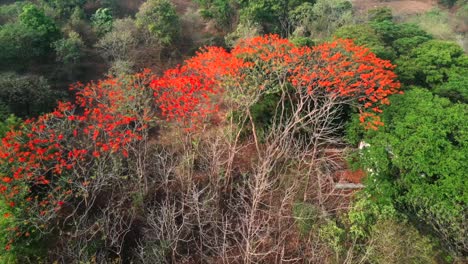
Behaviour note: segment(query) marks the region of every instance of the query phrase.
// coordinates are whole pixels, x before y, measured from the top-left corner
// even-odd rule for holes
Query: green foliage
[[[400,264],[412,263],[413,264],[433,264],[438,263],[436,260],[439,252],[435,249],[435,246],[429,237],[421,235],[413,226],[404,222],[400,222],[393,220],[379,220],[372,228],[367,249],[369,261],[370,263],[383,264],[391,263]]]
[[[57,60],[67,65],[73,65],[78,63],[83,54],[84,43],[78,33],[72,31],[69,33],[68,38],[61,39],[53,43],[53,46],[56,52]]]
[[[291,40],[291,41],[294,45],[298,47],[302,47],[306,46],[308,47],[312,47],[316,44],[315,43],[311,38],[307,37],[296,37],[292,39]]]
[[[139,11],[136,15],[136,23],[138,27],[147,31],[152,39],[164,46],[172,44],[178,37],[180,30],[180,22],[174,6],[169,0],[149,0],[142,5]]]
[[[335,253],[335,254],[339,256],[344,250],[344,243],[346,235],[344,229],[339,227],[336,222],[332,220],[328,220],[325,224],[321,225],[319,229],[319,235],[320,239],[326,243]]]
[[[14,220],[13,213],[10,207],[0,198],[0,264],[8,264],[17,263],[17,257],[15,253],[11,249],[7,251],[6,248],[9,242],[8,239],[9,236],[6,234],[10,231],[6,231],[14,225]],[[5,219],[4,215],[9,215],[11,216]]]
[[[226,45],[230,47],[234,47],[237,43],[241,39],[254,37],[259,35],[263,32],[262,29],[261,25],[248,21],[247,22],[243,22],[239,23],[234,31],[230,33],[225,36],[225,41]]]
[[[412,49],[413,49],[423,43],[428,41],[432,38],[428,36],[413,36],[411,37],[405,37],[397,39],[393,41],[392,46],[396,53],[400,55],[406,55],[410,53]]]
[[[267,94],[255,104],[251,107],[250,112],[251,110],[252,117],[256,125],[261,129],[269,127],[272,123],[275,112],[275,110],[280,99],[279,95],[275,93],[270,93],[272,94]]]
[[[448,81],[443,83],[442,85],[436,87],[433,91],[437,95],[448,98],[453,102],[468,103],[468,73],[463,75],[462,74],[452,73],[449,77]]]
[[[2,196],[0,198],[0,264],[32,263],[44,263],[41,258],[44,257],[46,244],[39,240],[38,232],[31,231],[27,236],[19,237],[15,237],[16,241],[12,245],[10,240],[12,236],[12,233],[14,238],[15,228],[22,224],[23,210],[20,205],[11,206],[4,201]],[[16,118],[13,122],[20,122]]]
[[[336,30],[333,36],[337,38],[349,39],[353,39],[354,43],[368,48],[380,58],[389,59],[393,58],[395,55],[392,49],[388,47],[386,47],[384,42],[380,38],[376,31],[370,26],[366,24],[359,24],[355,25],[350,25],[342,27]]]
[[[88,0],[41,0],[42,4],[45,6],[47,6],[52,9],[54,14],[59,18],[63,19],[67,18],[74,12],[75,8],[82,8],[86,2]]]
[[[432,40],[422,44],[414,49],[412,51],[408,56],[400,58],[396,63],[400,66],[396,69],[400,76],[401,80],[408,84],[417,84],[419,85],[433,87],[447,81],[450,75],[464,75],[467,73],[468,65],[468,56],[464,54],[463,50],[457,43],[438,40]]]
[[[0,102],[8,107],[8,111],[20,117],[25,117],[34,116],[53,109],[55,105],[55,101],[62,96],[62,94],[51,89],[46,79],[39,76],[21,76],[14,73],[4,73],[0,75]]]
[[[11,70],[11,65],[16,65],[20,66],[24,63],[29,62],[30,59],[47,55],[50,50],[51,43],[57,39],[60,35],[58,29],[53,20],[45,15],[45,13],[36,6],[32,4],[26,4],[22,9],[17,22],[0,25],[0,46],[2,46],[0,53],[0,63],[3,67],[8,66]]]
[[[8,23],[14,23],[16,22],[18,17],[22,11],[22,9],[25,4],[24,2],[17,2],[10,4],[0,5],[0,25]]]
[[[368,12],[368,20],[371,22],[377,23],[387,21],[391,21],[393,20],[393,16],[392,11],[389,7],[379,7],[381,8],[370,9]]]
[[[385,124],[379,131],[368,131],[364,139],[371,146],[363,152],[363,164],[370,172],[366,190],[371,196],[373,200],[391,202],[401,213],[406,214],[409,218],[416,217],[418,222],[431,229],[440,239],[444,241],[447,248],[459,254],[463,253],[463,244],[467,243],[464,233],[465,210],[468,202],[468,195],[466,191],[467,181],[465,173],[468,169],[466,161],[468,138],[467,104],[452,104],[449,100],[432,95],[429,91],[416,88],[403,95],[393,97],[391,106],[386,109],[382,119]]]
[[[23,26],[18,23],[8,23],[10,24],[0,25],[0,45],[3,49],[0,49],[0,64],[3,68],[7,67],[11,69],[11,67],[20,67],[26,62],[31,59],[44,53],[42,49],[35,47],[33,42],[38,38],[37,34],[32,30],[30,30]]]
[[[113,16],[111,10],[108,8],[99,8],[91,18],[92,23],[98,35],[103,35],[111,31],[112,30],[113,20]]]
[[[197,0],[196,2],[202,7],[201,12],[202,16],[206,19],[213,19],[216,23],[217,27],[221,29],[230,29],[233,18],[235,14],[235,10],[232,4],[233,4],[231,0]]]
[[[349,223],[349,235],[354,239],[369,239],[371,232],[371,228],[380,220],[385,220],[395,218],[399,217],[398,216],[391,199],[385,196],[376,195],[384,189],[388,193],[392,193],[391,186],[386,182],[381,182],[378,189],[375,188],[369,191],[359,193],[357,198],[353,205],[352,209],[348,213],[346,221]]]
[[[47,45],[59,37],[59,29],[55,23],[50,17],[46,16],[43,10],[39,9],[36,5],[29,4],[24,6],[22,12],[19,16],[20,23],[28,29],[33,31],[38,34],[41,38],[40,40],[41,44]]]
[[[431,237],[420,234],[415,227],[406,221],[402,220],[391,204],[387,205],[378,204],[368,197],[367,191],[357,193],[357,198],[353,203],[350,212],[347,214],[340,215],[334,219],[329,219],[324,223],[317,226],[318,230],[318,235],[321,241],[326,243],[335,255],[335,261],[332,263],[343,263],[352,256],[353,261],[349,263],[379,263],[383,264],[392,263],[399,263],[403,264],[408,263],[436,263],[441,253],[436,247]]]
[[[3,138],[8,131],[13,127],[16,127],[20,125],[21,121],[22,120],[12,114],[5,118],[2,117],[1,119],[0,126],[0,138]],[[4,215],[0,213],[0,217],[2,215]]]
[[[399,39],[406,38],[412,38],[418,36],[428,38],[428,39],[432,37],[418,26],[418,25],[410,23],[404,23],[398,24],[388,20],[384,20],[386,21],[372,23],[370,24],[372,27],[379,35],[386,45],[393,46],[393,42]]]
[[[119,19],[114,22],[113,29],[107,33],[100,39],[96,45],[101,54],[106,60],[111,61],[120,60],[131,61],[131,52],[134,51],[138,43],[137,34],[137,29],[134,20],[127,18],[125,19]]]
[[[306,203],[298,202],[293,204],[293,216],[299,231],[302,236],[307,236],[312,230],[314,226],[318,223],[319,215],[319,211],[314,205]]]
[[[92,30],[92,24],[90,23],[86,19],[86,14],[85,14],[83,9],[79,7],[75,7],[72,12],[70,16],[63,25],[62,28],[62,32],[64,32],[64,34],[70,34],[71,32],[75,32],[79,34],[81,36],[93,35],[94,34],[90,34]]]
[[[345,25],[353,23],[353,11],[351,2],[344,0],[318,0],[315,4],[305,3],[299,6],[290,12],[289,16],[292,23],[296,28],[295,35],[300,35],[309,36],[311,35],[324,37],[329,36],[338,28]]]
[[[240,22],[246,24],[250,22],[257,23],[262,26],[262,30],[268,33],[279,33],[283,35],[288,35],[291,29],[290,26],[289,12],[295,9],[302,4],[303,5],[311,5],[316,2],[313,0],[300,1],[296,0],[288,1],[290,0],[262,0],[258,1],[238,0],[241,7],[240,12]]]
[[[426,31],[438,39],[449,40],[453,40],[453,41],[457,39],[451,20],[453,19],[451,14],[447,11],[436,8],[430,11],[423,14],[412,19],[413,22],[419,25],[422,29]]]

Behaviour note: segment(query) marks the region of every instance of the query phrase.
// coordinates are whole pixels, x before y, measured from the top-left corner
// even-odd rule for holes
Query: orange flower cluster
[[[218,102],[215,96],[223,92],[221,83],[228,76],[234,76],[238,74],[240,70],[248,65],[242,59],[234,57],[232,54],[221,48],[215,47],[208,47],[189,60],[182,66],[167,70],[162,76],[153,80],[151,86],[154,90],[155,101],[161,110],[164,117],[169,120],[175,120],[184,123],[186,128],[196,128],[197,124],[203,121],[204,118],[213,113],[218,111]]]
[[[277,35],[265,35],[241,41],[231,52],[215,47],[207,48],[189,60],[182,66],[166,71],[162,77],[153,80],[151,86],[155,91],[156,102],[162,110],[162,114],[169,120],[176,120],[180,122],[191,122],[189,126],[218,110],[219,99],[227,80],[234,86],[245,85],[245,77],[249,74],[261,74],[254,77],[258,80],[284,80],[297,89],[304,89],[311,93],[324,93],[355,102],[361,113],[361,120],[367,129],[375,129],[379,126],[383,125],[378,115],[382,111],[381,106],[389,103],[388,96],[399,92],[400,85],[393,72],[394,66],[388,61],[377,58],[369,49],[356,45],[350,40],[338,40],[313,47],[295,47],[289,40],[281,38]],[[264,84],[257,88],[261,89],[268,85]]]
[[[282,39],[276,35],[258,37],[243,41],[232,51],[234,56],[253,60],[266,75],[285,76],[291,85],[297,89],[306,89],[308,93],[326,93],[332,96],[354,100],[361,111],[361,122],[369,129],[375,129],[383,124],[377,114],[382,112],[381,105],[389,104],[388,96],[399,92],[400,84],[396,79],[396,75],[392,72],[395,66],[388,61],[377,58],[369,49],[356,45],[350,40],[338,39],[330,43],[326,43],[313,47],[296,47],[286,39]]]
[[[2,140],[0,147],[0,194],[11,206],[20,205],[29,214],[39,213],[40,217],[53,214],[73,195],[69,174],[80,163],[91,169],[93,160],[111,155],[121,155],[128,158],[128,146],[136,141],[141,140],[143,131],[147,128],[149,122],[153,115],[141,102],[147,94],[153,95],[148,83],[153,78],[148,70],[135,76],[123,79],[111,78],[94,83],[84,85],[80,83],[72,85],[71,89],[76,91],[76,100],[74,104],[60,102],[54,112],[32,119],[26,120],[21,129],[8,132]],[[90,179],[79,179],[84,182]]]

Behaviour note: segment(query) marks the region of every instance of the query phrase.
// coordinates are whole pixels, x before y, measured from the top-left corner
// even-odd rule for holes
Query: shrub
[[[292,213],[298,229],[301,235],[307,237],[314,227],[318,226],[318,223],[320,215],[319,208],[318,210],[313,204],[299,202],[294,203]]]
[[[166,46],[171,44],[179,37],[180,27],[180,22],[174,6],[169,0],[147,0],[140,8],[136,16],[136,25],[149,34],[150,40],[156,41],[159,45]]]

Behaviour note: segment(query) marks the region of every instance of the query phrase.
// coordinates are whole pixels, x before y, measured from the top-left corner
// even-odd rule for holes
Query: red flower
[[[6,183],[10,183],[12,180],[12,178],[8,177],[4,177],[3,176],[2,181]]]

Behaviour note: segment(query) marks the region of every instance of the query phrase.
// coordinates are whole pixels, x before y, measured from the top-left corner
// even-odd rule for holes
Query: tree
[[[295,1],[281,0],[282,1],[272,0],[250,1],[241,0],[239,3],[241,7],[240,10],[240,22],[245,25],[246,24],[253,23],[261,25],[264,32],[269,33],[277,33],[286,36],[292,32],[294,24],[291,23],[289,16],[289,12],[293,10],[302,4],[307,4],[312,5],[316,0],[301,1],[293,0]]]
[[[9,23],[15,23],[17,20],[19,15],[22,11],[22,7],[23,7],[25,3],[23,2],[15,2],[11,4],[4,4],[0,6],[0,23],[1,25]]]
[[[9,115],[8,117],[4,118],[2,118],[2,120],[0,123],[0,138],[3,138],[7,132],[19,126],[21,122],[21,119],[13,115]]]
[[[100,50],[100,54],[107,60],[112,62],[117,60],[126,61],[133,61],[132,52],[134,52],[138,43],[137,34],[137,29],[135,26],[135,22],[129,18],[124,19],[119,19],[114,22],[112,30],[104,35],[98,42],[95,46]]]
[[[39,9],[36,5],[32,4],[28,4],[23,7],[23,11],[19,16],[19,20],[20,24],[33,31],[41,38],[37,40],[36,45],[40,46],[44,46],[45,50],[51,43],[58,38],[60,34],[57,26],[53,20],[45,14],[43,10]]]
[[[51,89],[46,79],[40,76],[23,76],[13,73],[4,73],[0,75],[0,101],[7,106],[10,112],[20,117],[31,117],[51,110],[54,108],[55,102],[62,94]]]
[[[39,1],[43,3],[43,5],[48,6],[53,10],[56,15],[57,18],[62,19],[67,19],[73,12],[76,8],[82,8],[86,2],[86,0],[41,0]]]
[[[421,229],[430,228],[444,243],[446,248],[459,255],[466,254],[468,242],[464,232],[466,225],[466,207],[468,200],[466,193],[467,184],[465,174],[468,168],[466,162],[468,138],[466,132],[468,128],[467,113],[468,109],[466,104],[452,104],[447,99],[432,95],[429,91],[417,88],[413,88],[404,95],[399,95],[392,98],[392,104],[385,109],[382,120],[386,125],[378,130],[365,133],[364,139],[370,146],[363,150],[363,159],[364,167],[370,172],[367,181],[366,192],[370,194],[372,201],[391,201],[396,209],[412,220]]]
[[[341,27],[337,29],[333,35],[335,38],[351,39],[358,45],[364,46],[368,48],[380,58],[387,59],[391,59],[395,57],[395,55],[392,49],[385,46],[385,43],[381,39],[379,35],[372,27],[366,24],[359,24],[355,25],[350,25]]]
[[[468,103],[468,72],[463,75],[454,72],[449,75],[448,81],[436,87],[433,91],[433,93],[443,97],[449,98],[452,102]]]
[[[5,24],[0,26],[0,44],[2,47],[0,54],[0,64],[4,67],[8,66],[11,70],[11,65],[21,65],[27,63],[31,59],[46,56],[51,49],[51,43],[61,36],[55,23],[51,18],[46,16],[44,12],[35,5],[31,4],[25,4],[22,8],[17,21]]]
[[[422,44],[414,49],[412,51],[407,57],[402,57],[397,61],[400,66],[397,69],[398,74],[399,73],[401,80],[408,84],[416,84],[428,87],[434,87],[447,81],[450,75],[466,75],[466,71],[468,67],[468,56],[464,54],[463,50],[457,43],[438,40],[432,40]]]
[[[290,15],[292,22],[296,27],[296,31],[300,29],[306,33],[306,36],[310,35],[327,37],[331,35],[337,28],[352,23],[353,19],[353,11],[351,2],[344,0],[335,0],[329,1],[323,0],[319,0],[313,5],[307,2],[299,6],[290,13]]]
[[[235,258],[245,263],[258,262],[277,255],[277,248],[285,246],[284,235],[291,233],[290,215],[277,215],[278,211],[289,212],[288,206],[299,194],[296,187],[305,182],[304,201],[308,200],[307,192],[323,179],[311,171],[319,173],[324,161],[320,148],[336,141],[336,129],[341,126],[336,120],[343,104],[355,106],[361,111],[361,121],[367,129],[382,125],[377,116],[391,94],[398,93],[400,88],[390,62],[379,59],[367,49],[355,45],[349,40],[340,40],[311,47],[296,47],[288,40],[273,34],[240,41],[231,51],[216,47],[206,47],[182,65],[165,71],[161,76],[153,76],[149,70],[130,76],[123,75],[85,84],[71,85],[76,94],[75,102],[60,102],[54,111],[26,121],[18,128],[8,132],[0,144],[0,194],[8,205],[15,210],[16,227],[5,230],[8,248],[14,248],[17,242],[30,241],[33,229],[40,240],[46,234],[64,234],[56,238],[56,252],[63,260],[87,261],[94,255],[101,263],[125,252],[135,252],[137,248],[126,243],[129,232],[142,234],[143,259],[150,259],[154,255],[173,258],[176,263],[183,246],[178,242],[183,236],[196,248],[197,256],[213,256],[231,240],[240,246]],[[179,162],[150,145],[149,130],[169,125],[180,128],[184,149],[198,148],[197,129],[210,125],[209,118],[220,112],[221,106],[240,112],[240,122],[233,120],[234,114],[222,120],[228,128],[227,138],[218,140],[204,155],[190,155],[190,160],[183,159]],[[267,129],[264,146],[256,148],[259,162],[246,177],[234,182],[233,156],[239,151],[238,138],[245,121],[252,125],[253,136],[257,139],[251,108],[268,94],[275,94],[280,101],[273,115],[273,125]],[[293,162],[298,169],[310,172],[298,174],[292,187],[282,191],[280,176]],[[219,167],[206,167],[208,183],[193,181],[196,159],[203,159]],[[153,205],[146,199],[156,188],[169,190],[169,183],[179,184]],[[279,232],[280,238],[261,247],[254,246]],[[312,197],[324,211],[326,197],[319,195]],[[144,249],[152,244],[156,250],[144,256]],[[279,193],[282,201],[279,206],[274,198]],[[187,220],[175,221],[183,213]],[[141,223],[135,219],[144,219],[144,230]],[[154,165],[149,156],[156,156]]]
[[[2,48],[0,52],[0,64],[3,68],[7,67],[18,66],[16,65],[22,66],[26,63],[32,58],[36,57],[43,54],[43,50],[38,48],[34,46],[34,42],[37,38],[37,34],[33,31],[26,28],[18,23],[10,24],[0,25],[0,44]]]
[[[371,22],[377,23],[387,21],[391,21],[393,20],[393,16],[392,11],[389,7],[384,7],[380,8],[370,9],[368,12],[368,20]]]
[[[233,21],[233,17],[235,14],[235,10],[233,6],[231,0],[197,0],[198,4],[202,7],[201,12],[202,16],[206,19],[211,19],[215,21],[218,28],[223,30],[230,30]]]
[[[103,35],[111,31],[112,30],[113,22],[113,16],[111,10],[108,8],[99,8],[91,18],[93,26],[95,29],[98,35]]]
[[[180,22],[174,6],[169,0],[149,0],[143,4],[136,15],[136,25],[147,33],[150,37],[149,41],[156,41],[159,45],[166,46],[172,44],[178,37],[180,30]]]
[[[143,150],[135,142],[144,141],[149,124],[154,117],[148,98],[153,96],[148,84],[151,77],[149,70],[134,76],[120,79],[109,79],[85,85],[80,83],[71,86],[76,92],[76,103],[60,102],[54,111],[40,116],[36,119],[28,119],[21,126],[6,133],[0,146],[0,201],[5,201],[15,219],[2,234],[1,244],[6,239],[7,245],[2,245],[8,251],[19,243],[26,242],[24,247],[35,240],[39,240],[57,228],[63,231],[61,225],[54,224],[56,220],[64,221],[68,233],[73,235],[74,239],[66,238],[67,243],[73,243],[98,232],[103,232],[114,250],[122,246],[121,229],[109,231],[104,227],[97,230],[91,227],[97,220],[105,223],[110,217],[132,222],[131,215],[127,208],[118,207],[120,203],[125,200],[120,187],[127,186],[129,190],[134,191],[135,183],[129,184],[122,167],[123,159],[129,158],[131,148],[137,148],[136,153]],[[93,200],[105,190],[109,183],[113,189],[119,190],[117,198],[106,195],[105,203],[117,201],[117,203],[104,209],[119,208],[121,214],[114,212],[93,211]],[[60,212],[64,206],[72,206],[76,209],[84,207],[87,212],[66,212],[63,216]],[[132,179],[144,185],[143,174]],[[11,216],[5,214],[1,216],[3,221]],[[74,254],[73,259],[82,257]],[[68,252],[62,252],[66,259]]]
[[[57,60],[67,65],[74,65],[78,63],[83,54],[84,43],[79,34],[73,31],[69,33],[68,38],[61,39],[53,43],[53,46],[56,52]]]
[[[248,38],[250,38],[261,35],[262,31],[262,29],[261,25],[248,22],[245,25],[243,22],[239,23],[234,31],[226,35],[225,38],[226,45],[230,47],[234,47],[237,43],[243,39]]]
[[[422,37],[427,39],[431,39],[431,37],[428,33],[421,29],[418,25],[410,23],[400,23],[402,24],[395,23],[390,20],[384,20],[380,22],[374,22],[370,23],[371,27],[378,33],[386,45],[393,47],[395,41],[399,39],[406,38]]]

